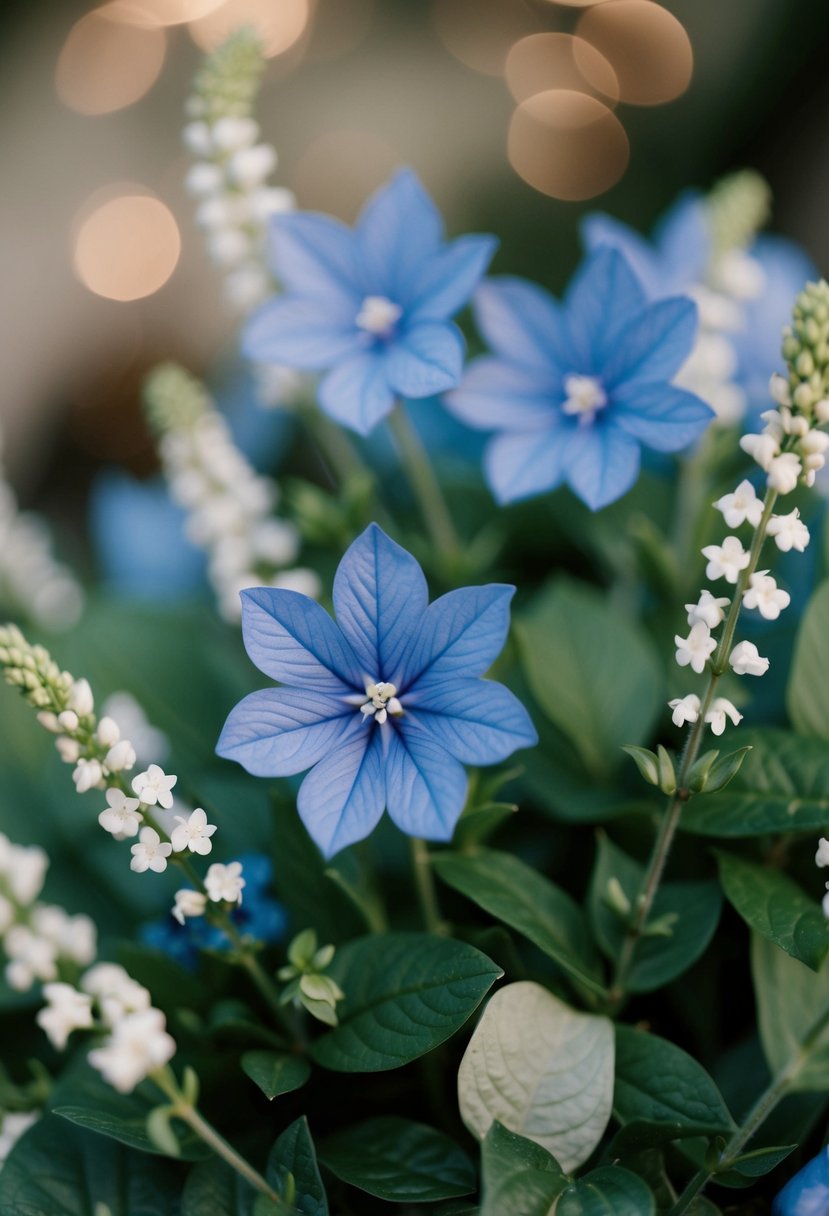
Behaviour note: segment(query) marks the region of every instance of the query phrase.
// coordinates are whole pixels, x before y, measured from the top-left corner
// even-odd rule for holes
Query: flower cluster
[[[238,621],[241,612],[239,593],[247,587],[265,585],[291,588],[312,596],[319,594],[319,580],[311,570],[294,567],[301,541],[294,525],[273,515],[279,492],[275,482],[258,475],[234,444],[225,420],[214,408],[203,386],[176,365],[164,365],[155,371],[146,384],[147,413],[159,439],[159,451],[173,498],[188,512],[186,531],[189,539],[209,554],[209,574],[222,615],[229,621]]]

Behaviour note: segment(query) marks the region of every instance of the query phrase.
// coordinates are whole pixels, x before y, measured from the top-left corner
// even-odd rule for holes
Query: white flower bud
[[[802,466],[798,457],[793,453],[785,453],[772,458],[767,467],[768,485],[782,494],[791,493],[797,486],[802,470]]]
[[[120,736],[120,729],[117,724],[111,717],[105,716],[99,722],[96,733],[98,741],[103,747],[111,747],[118,743]]]
[[[228,178],[239,186],[249,189],[258,186],[265,181],[275,168],[277,163],[277,155],[275,150],[270,144],[260,144],[253,147],[241,149],[232,155],[227,166]]]
[[[196,121],[187,124],[182,131],[182,138],[186,148],[194,156],[208,159],[212,156],[214,151],[210,128],[205,121]]]
[[[256,142],[260,131],[259,124],[253,119],[249,117],[243,117],[225,116],[217,120],[212,126],[212,139],[214,147],[218,150],[226,152],[234,152],[240,149],[248,148]]]
[[[136,753],[132,744],[127,740],[121,740],[112,747],[108,752],[105,759],[106,768],[113,773],[132,769],[136,762]]]
[[[767,472],[772,459],[779,454],[779,443],[773,436],[765,434],[760,435],[754,434],[748,434],[741,437],[739,446]]]
[[[89,682],[85,679],[81,679],[74,682],[70,690],[68,700],[68,707],[73,710],[80,717],[86,717],[94,711],[94,699]]]
[[[55,740],[55,745],[62,761],[68,764],[75,764],[78,760],[80,756],[80,743],[76,740],[70,738],[66,736],[61,736]]]
[[[217,193],[223,186],[224,174],[219,166],[208,162],[203,162],[192,165],[185,178],[185,187],[190,194],[196,197],[204,197]]]
[[[79,723],[78,714],[73,710],[64,710],[58,717],[58,724],[62,730],[72,733],[77,730]]]

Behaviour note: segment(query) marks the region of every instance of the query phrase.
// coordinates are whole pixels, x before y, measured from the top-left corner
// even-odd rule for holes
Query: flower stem
[[[353,445],[342,429],[334,423],[312,402],[304,402],[298,408],[298,412],[318,449],[331,484],[347,482],[357,474],[366,473],[366,468]]]
[[[448,506],[425,449],[403,406],[398,404],[389,417],[389,424],[400,459],[405,468],[411,487],[419,506],[424,523],[438,553],[448,566],[455,564],[461,553],[461,544]]]
[[[751,575],[755,572],[766,537],[767,528],[778,494],[769,487],[764,500],[762,515],[755,532],[749,554],[749,561],[738,580],[717,648],[710,662],[708,683],[697,718],[687,738],[680,762],[677,778],[677,790],[671,797],[661,821],[640,892],[634,905],[634,912],[621,947],[609,996],[610,1009],[617,1010],[625,999],[627,982],[637,946],[645,928],[661,881],[684,805],[690,796],[687,784],[689,773],[698,756],[705,726],[705,718],[720,679],[728,667],[728,661],[742,605],[743,593],[748,588]]]
[[[414,881],[425,927],[428,931],[444,936],[447,930],[441,915],[433,874],[426,842],[420,838],[410,837],[410,849]]]

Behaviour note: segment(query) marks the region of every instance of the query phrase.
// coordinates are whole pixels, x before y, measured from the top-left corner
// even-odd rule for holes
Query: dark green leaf
[[[517,804],[501,802],[487,802],[465,812],[458,822],[452,842],[456,848],[462,849],[481,844],[518,811]]]
[[[305,1216],[328,1216],[328,1203],[318,1168],[316,1154],[306,1118],[303,1116],[290,1125],[279,1137],[273,1146],[269,1155],[266,1176],[268,1182],[282,1197],[292,1191],[291,1208]]]
[[[829,581],[821,584],[811,596],[799,629],[790,671],[787,693],[787,706],[792,725],[803,734],[829,742]]]
[[[467,944],[422,933],[388,933],[353,940],[338,951],[329,971],[346,995],[338,1007],[339,1025],[314,1043],[310,1052],[318,1063],[339,1072],[373,1072],[399,1067],[422,1055],[447,1039],[464,1024],[502,972],[491,960]]]
[[[734,855],[716,850],[720,877],[727,898],[750,927],[767,938],[789,954],[816,972],[829,951],[829,926],[816,900],[808,897],[794,881],[781,872],[746,861]]]
[[[593,1170],[569,1186],[560,1196],[556,1208],[556,1216],[654,1216],[655,1206],[653,1195],[646,1183],[638,1175],[618,1166],[612,1165]]]
[[[152,994],[154,1005],[169,1015],[179,1008],[185,1008],[198,1010],[204,1008],[206,1000],[205,986],[190,973],[161,951],[133,942],[120,942],[118,946],[118,960],[127,970],[131,978],[149,989]]]
[[[751,959],[761,1041],[766,1058],[773,1075],[789,1072],[791,1078],[788,1089],[793,1092],[819,1092],[829,1088],[829,960],[815,973],[784,952],[766,938],[756,933],[752,935]]]
[[[343,1181],[381,1199],[401,1203],[422,1203],[462,1196],[476,1190],[476,1172],[469,1158],[449,1137],[427,1126],[394,1116],[383,1116],[346,1129],[328,1138],[320,1147],[320,1160],[334,1174]]]
[[[547,1216],[556,1197],[561,1194],[567,1184],[567,1179],[555,1159],[541,1146],[508,1130],[496,1121],[492,1125],[483,1142],[482,1151],[482,1181],[483,1199],[479,1216]]]
[[[216,1157],[197,1165],[188,1175],[182,1194],[181,1216],[251,1216],[256,1193],[250,1185],[234,1170]]]
[[[307,1059],[299,1056],[276,1052],[258,1051],[248,1051],[242,1056],[241,1063],[243,1070],[259,1087],[269,1100],[302,1087],[310,1077],[311,1069]]]
[[[770,1172],[797,1148],[796,1143],[791,1145],[759,1149],[743,1154],[730,1163],[730,1168],[747,1177],[758,1177]]]
[[[570,896],[517,858],[509,854],[483,849],[468,854],[436,853],[432,860],[433,867],[442,880],[466,896],[487,912],[526,937],[552,958],[565,970],[593,992],[603,993],[592,944],[583,913]]]

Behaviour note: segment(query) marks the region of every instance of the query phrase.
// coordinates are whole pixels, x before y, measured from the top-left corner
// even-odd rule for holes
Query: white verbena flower
[[[138,808],[140,804],[138,798],[131,798],[118,788],[111,788],[106,791],[107,808],[99,814],[98,819],[99,825],[106,831],[120,838],[134,837],[138,832],[143,817]]]
[[[176,1050],[176,1043],[167,1032],[165,1019],[160,1010],[151,1008],[126,1016],[114,1026],[112,1033],[102,1046],[90,1052],[88,1058],[91,1065],[100,1071],[105,1080],[121,1093],[129,1093],[154,1070],[169,1062]]]
[[[699,697],[695,694],[689,694],[682,698],[675,698],[668,703],[672,711],[672,720],[675,726],[681,727],[688,723],[693,723],[698,720],[701,702]]]
[[[81,914],[70,916],[61,906],[38,904],[31,911],[30,924],[35,933],[53,944],[59,956],[70,960],[81,966],[88,966],[97,955],[97,932],[95,924],[88,916]]]
[[[724,620],[724,610],[730,605],[730,599],[726,597],[715,597],[707,590],[701,590],[699,601],[695,604],[686,604],[685,607],[688,614],[688,624],[692,626],[698,623],[706,624],[711,630],[715,628]]]
[[[132,789],[139,797],[141,802],[148,806],[158,805],[166,809],[172,808],[173,796],[171,792],[177,781],[177,775],[166,775],[162,769],[157,764],[151,764],[146,771],[138,774],[132,781]]]
[[[109,749],[105,758],[105,765],[109,772],[113,773],[132,770],[137,760],[135,748],[129,740],[123,739]]]
[[[780,453],[779,440],[770,434],[748,434],[741,437],[739,446],[767,473],[772,460]]]
[[[93,1027],[92,997],[76,990],[72,985],[65,983],[47,983],[44,987],[43,992],[48,1004],[36,1014],[36,1022],[44,1030],[53,1046],[60,1051],[65,1049],[70,1034],[77,1029],[84,1029]]]
[[[234,861],[227,864],[215,863],[210,866],[205,877],[205,885],[209,899],[216,902],[225,901],[233,903],[242,903],[242,891],[246,884],[245,880],[242,876],[242,866],[240,862]]]
[[[815,856],[815,863],[818,867],[823,868],[829,866],[829,840],[821,836]]]
[[[798,456],[793,453],[789,452],[774,457],[769,463],[767,470],[768,485],[783,495],[790,493],[796,488],[802,471],[802,465]]]
[[[675,643],[677,648],[676,655],[676,663],[682,667],[690,665],[693,671],[698,674],[702,673],[709,658],[716,648],[717,642],[711,635],[709,627],[701,621],[692,627],[687,638],[675,635]]]
[[[750,576],[749,585],[743,595],[743,603],[746,608],[759,610],[764,619],[772,620],[777,619],[782,611],[788,606],[791,600],[790,594],[785,590],[778,588],[776,581],[767,570],[754,573]]]
[[[36,980],[49,981],[57,979],[57,967],[56,963],[57,951],[53,942],[32,932],[29,927],[21,924],[13,924],[4,936],[3,945],[9,960],[5,974],[9,986],[18,991],[27,991]]]
[[[769,668],[769,659],[760,656],[755,644],[747,641],[742,641],[733,649],[729,658],[729,663],[737,675],[763,676]]]
[[[146,826],[140,829],[139,842],[131,846],[132,859],[130,863],[130,868],[137,873],[143,873],[149,869],[157,873],[162,873],[167,867],[167,859],[172,851],[171,843],[161,841],[158,832],[153,828]]]
[[[150,994],[147,989],[133,980],[121,965],[110,963],[98,963],[89,970],[81,977],[80,988],[96,999],[102,1018],[106,1025],[113,1026],[128,1014],[144,1010],[150,1008]]]
[[[762,515],[763,507],[762,500],[757,497],[755,490],[749,481],[743,480],[733,493],[726,494],[714,503],[714,507],[722,513],[728,527],[735,528],[747,521],[754,527],[758,526]]]
[[[176,853],[187,849],[200,855],[208,855],[212,849],[212,842],[210,838],[217,829],[216,825],[209,824],[204,810],[196,807],[187,818],[176,816],[178,825],[171,833],[172,848]]]
[[[742,720],[743,716],[736,708],[730,700],[721,697],[714,699],[705,716],[705,722],[710,725],[712,733],[718,736],[723,734],[726,726],[726,718],[730,719],[733,725],[738,725]]]
[[[99,743],[103,746],[109,748],[113,747],[121,739],[121,731],[116,721],[110,716],[104,715],[98,723],[96,731],[96,737]]]
[[[30,905],[41,892],[49,862],[47,854],[38,846],[25,846],[10,845],[7,868],[3,869],[10,894],[17,904],[26,907]]]
[[[100,785],[103,780],[103,769],[101,763],[96,759],[82,759],[78,760],[72,776],[78,794],[84,793]]]
[[[796,508],[791,512],[785,515],[772,515],[767,528],[767,534],[774,539],[779,550],[787,552],[793,549],[799,552],[805,551],[810,539],[810,534],[808,528],[800,519],[800,511]]]
[[[702,550],[702,555],[708,559],[706,570],[706,577],[714,579],[724,577],[730,584],[736,584],[742,571],[749,565],[750,555],[743,547],[739,539],[734,536],[727,536],[721,546],[713,545],[706,546]]]
[[[175,892],[172,914],[179,924],[184,925],[186,918],[202,916],[205,912],[207,897],[204,893],[192,889],[186,888]]]

